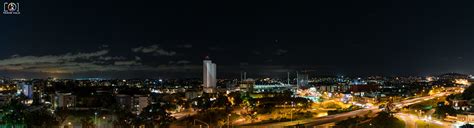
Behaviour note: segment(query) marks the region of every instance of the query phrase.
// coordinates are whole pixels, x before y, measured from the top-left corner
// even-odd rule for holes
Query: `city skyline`
[[[474,128],[474,66],[474,14],[474,1],[462,0],[453,1],[423,0],[409,1],[391,0],[287,1],[283,0],[259,1],[181,1],[148,0],[128,1],[123,0],[105,1],[59,0],[39,1],[5,0],[0,15],[0,112],[0,127],[11,128],[196,128],[311,128],[315,127],[328,128]]]

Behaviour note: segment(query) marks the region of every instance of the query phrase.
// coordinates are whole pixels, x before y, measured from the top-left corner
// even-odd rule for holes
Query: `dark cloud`
[[[130,60],[128,61],[116,61],[115,60],[114,65],[121,65],[132,66],[136,66],[143,65],[141,63],[136,61],[137,60]]]
[[[135,60],[138,61],[142,60],[141,59],[141,57],[137,56],[135,56]]]
[[[126,57],[120,56],[101,56],[97,59],[102,60],[108,61],[111,60],[122,60],[126,59]]]
[[[169,61],[168,64],[188,64],[191,62],[187,60],[180,60],[178,61]]]
[[[192,48],[194,46],[191,44],[185,44],[181,45],[178,45],[179,48]]]
[[[275,52],[276,55],[282,55],[287,53],[289,51],[287,50],[281,49],[277,49]]]
[[[143,53],[150,53],[157,56],[173,56],[177,53],[175,51],[171,51],[167,50],[164,49],[159,47],[159,45],[155,44],[156,45],[145,46],[141,46],[136,48],[132,48],[133,53],[134,52]]]

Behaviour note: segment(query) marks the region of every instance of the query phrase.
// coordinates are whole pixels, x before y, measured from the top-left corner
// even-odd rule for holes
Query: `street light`
[[[97,123],[97,118],[98,112],[95,112],[94,115],[94,123]],[[100,126],[99,124],[98,127]]]
[[[228,114],[228,127],[226,128],[230,128],[230,118],[231,114]]]
[[[292,123],[292,118],[293,116],[292,117],[293,113],[292,111],[295,109],[293,107],[290,111],[290,120]]]
[[[294,108],[294,102],[293,101],[291,102],[292,106],[291,104],[292,108],[290,111],[290,121],[292,121],[292,117]]]

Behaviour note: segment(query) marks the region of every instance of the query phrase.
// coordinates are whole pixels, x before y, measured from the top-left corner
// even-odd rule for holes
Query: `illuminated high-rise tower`
[[[203,86],[204,90],[206,93],[210,93],[214,92],[216,85],[216,64],[212,62],[209,58],[210,57],[206,57],[206,58],[203,62]]]

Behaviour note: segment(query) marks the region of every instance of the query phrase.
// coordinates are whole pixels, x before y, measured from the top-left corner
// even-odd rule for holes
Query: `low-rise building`
[[[204,93],[201,91],[188,91],[186,92],[185,93],[185,97],[187,100],[191,100],[195,98],[199,97]]]
[[[56,108],[60,108],[64,107],[66,108],[73,107],[75,106],[76,96],[71,93],[56,92],[56,96],[55,94],[54,99],[53,107]]]
[[[144,95],[134,95],[132,101],[132,110],[131,112],[138,115],[139,114],[143,111],[144,108],[148,106],[150,102],[149,101],[149,97]]]
[[[115,99],[120,108],[125,109],[123,110],[128,110],[133,113],[138,115],[139,114],[141,113],[143,109],[149,105],[150,101],[149,97],[145,95],[132,95],[134,96],[123,94],[119,94],[115,96]]]

